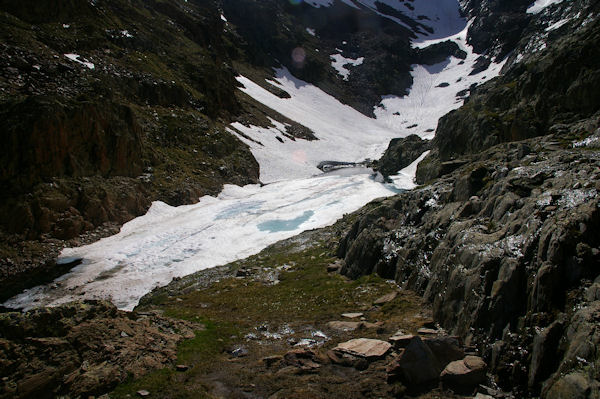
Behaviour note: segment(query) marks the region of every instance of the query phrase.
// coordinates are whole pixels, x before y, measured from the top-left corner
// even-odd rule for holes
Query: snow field
[[[121,309],[132,310],[143,296],[154,288],[168,284],[173,278],[185,276],[200,270],[220,265],[258,253],[268,245],[308,230],[332,224],[346,213],[354,211],[377,197],[393,195],[393,191],[371,179],[369,171],[364,169],[363,173],[343,176],[334,174],[315,178],[292,180],[263,186],[253,185],[242,187],[228,185],[218,197],[203,197],[198,204],[176,207],[155,201],[146,215],[137,218],[124,225],[119,233],[87,246],[62,250],[61,257],[84,258],[85,262],[51,284],[30,289],[6,302],[5,307],[28,308],[39,306],[54,306],[74,300],[91,299],[108,299]]]

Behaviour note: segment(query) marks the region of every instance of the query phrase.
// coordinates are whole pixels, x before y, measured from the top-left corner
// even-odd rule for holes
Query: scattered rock
[[[334,351],[342,352],[371,359],[379,358],[385,355],[391,347],[390,343],[376,339],[358,338],[340,344],[334,348]]]
[[[332,350],[327,352],[328,359],[333,363],[347,367],[352,367],[358,370],[364,370],[368,368],[369,362],[364,357],[356,356],[352,354],[344,352],[336,352]]]
[[[150,395],[150,392],[146,390],[140,390],[136,392],[138,396],[142,397],[146,397]]]
[[[364,313],[361,313],[358,312],[354,313],[344,313],[340,316],[351,319],[360,318],[364,316]]]
[[[392,301],[397,297],[398,293],[397,291],[393,291],[377,299],[372,303],[375,305],[382,305],[384,304]]]
[[[479,384],[484,382],[486,377],[487,365],[480,357],[474,356],[466,356],[464,359],[451,362],[446,366],[440,375],[441,380],[445,386],[451,387],[456,390],[467,391],[471,390]]]
[[[286,364],[299,368],[303,372],[315,372],[321,367],[319,363],[323,363],[324,358],[311,349],[303,348],[298,348],[300,349],[295,349],[288,352],[283,356],[283,359]]]

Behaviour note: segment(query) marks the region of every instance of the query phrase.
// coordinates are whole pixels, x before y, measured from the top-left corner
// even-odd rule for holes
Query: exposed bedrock
[[[502,388],[551,398],[568,397],[598,397],[598,338],[600,266],[600,213],[599,204],[600,154],[581,142],[558,144],[556,135],[538,139],[499,145],[471,158],[469,163],[431,184],[380,202],[379,206],[364,213],[341,242],[337,255],[346,259],[342,273],[354,278],[371,273],[394,279],[404,288],[415,290],[432,303],[435,320],[453,333],[462,336],[468,344],[478,345]],[[588,392],[583,396],[563,396],[578,389]]]

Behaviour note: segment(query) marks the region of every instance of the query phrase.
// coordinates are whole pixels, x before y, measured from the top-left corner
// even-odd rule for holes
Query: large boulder
[[[467,356],[463,359],[454,361],[449,363],[440,374],[440,378],[444,385],[452,388],[458,391],[471,391],[479,384],[483,383],[486,377],[487,365],[480,357],[474,356]]]
[[[384,154],[378,162],[377,169],[385,176],[395,175],[402,169],[408,166],[420,156],[424,152],[431,149],[431,142],[428,140],[423,140],[418,136],[413,134],[403,138],[396,138],[391,140],[389,145]]]
[[[440,374],[442,367],[429,347],[418,336],[414,336],[406,346],[392,362],[388,365],[387,372],[389,381],[399,380],[406,385],[410,387],[422,385],[437,380]]]

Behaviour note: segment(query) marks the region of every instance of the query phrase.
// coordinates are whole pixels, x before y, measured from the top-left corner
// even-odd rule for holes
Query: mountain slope
[[[561,398],[566,397],[595,398],[599,392],[596,324],[598,319],[597,289],[600,260],[598,256],[598,141],[600,122],[598,35],[600,31],[598,2],[581,1],[560,3],[519,4],[494,16],[484,4],[468,2],[474,17],[479,11],[501,20],[516,12],[516,21],[528,20],[501,76],[474,89],[464,106],[441,118],[429,155],[418,167],[417,178],[425,186],[386,202],[374,210],[366,211],[341,242],[338,254],[345,259],[344,273],[352,277],[372,273],[396,280],[402,287],[420,292],[433,306],[434,318],[444,327],[478,347],[490,365],[500,390],[512,391],[517,397]],[[504,51],[508,38],[501,35],[490,51]],[[481,29],[475,23],[470,29]]]
[[[219,119],[238,114],[241,110],[234,93],[237,84],[228,55],[232,48],[216,6],[208,1],[189,4],[183,2],[105,1],[76,3],[65,1],[44,4],[5,0],[0,3],[2,26],[1,135],[5,148],[0,157],[2,260],[2,279],[10,283],[16,273],[43,266],[41,277],[54,268],[53,259],[62,245],[59,240],[73,239],[86,232],[93,239],[114,232],[114,227],[146,212],[152,201],[159,199],[174,205],[196,202],[201,195],[218,193],[224,183],[246,184],[258,182],[258,166],[245,145],[226,131]],[[3,296],[16,291],[6,289]]]
[[[301,1],[99,0],[77,3],[67,0],[42,5],[2,0],[1,132],[9,151],[2,154],[2,295],[9,296],[85,262],[59,281],[22,293],[10,306],[26,306],[108,295],[122,308],[131,309],[148,289],[174,281],[145,300],[145,312],[130,314],[142,326],[146,316],[163,311],[179,319],[206,320],[207,329],[182,350],[197,369],[189,373],[164,370],[141,381],[168,395],[197,396],[199,391],[243,396],[351,395],[334,390],[346,382],[361,395],[400,397],[427,389],[398,371],[404,367],[433,378],[424,382],[439,385],[437,365],[429,375],[401,348],[371,363],[324,352],[343,338],[365,336],[387,340],[397,331],[417,333],[419,327],[442,327],[458,338],[436,333],[435,339],[460,342],[458,352],[478,353],[489,366],[488,374],[459,388],[498,397],[593,398],[599,397],[599,213],[600,69],[598,1],[460,1],[421,1],[319,0]],[[372,203],[328,229],[310,232],[246,260],[180,280],[184,274],[254,253],[275,240],[327,223],[378,195],[392,195],[386,187],[352,170],[308,180],[321,161],[356,162],[383,151],[385,141],[412,133],[434,140],[429,145],[413,138],[394,140],[382,162],[382,170],[422,159],[414,148],[432,148],[416,173],[423,187]],[[66,390],[71,386],[43,368],[11,367],[30,361],[15,334],[1,341],[11,363],[2,365],[11,377],[2,381],[2,394],[16,396]],[[64,245],[77,245],[116,232],[116,226],[146,211],[154,199],[176,205],[194,202],[203,194],[217,194],[225,183],[259,183],[259,178],[268,186],[226,187],[219,197],[205,197],[195,206],[175,208],[156,202],[147,215],[130,223],[112,238],[68,251],[61,267],[41,267],[30,258],[53,259]],[[100,395],[125,378],[125,373],[95,376],[105,360],[97,357],[88,362],[66,364],[72,375],[93,376],[81,392]],[[61,332],[42,330],[23,347],[73,351]],[[329,322],[351,307],[375,318],[355,325],[357,330],[332,333]],[[57,315],[69,326],[68,306],[55,312],[33,311],[20,318],[8,312],[1,327],[13,331],[12,321]],[[376,296],[397,285],[404,289],[399,301],[374,305]],[[288,334],[322,347],[310,350],[289,347],[303,341],[282,340]],[[410,289],[425,300],[418,315]],[[424,395],[461,397],[447,390]],[[36,362],[56,361],[36,351]],[[91,335],[78,342],[85,346],[96,341]],[[331,273],[339,269],[354,282]],[[118,340],[130,337],[123,326]],[[90,311],[85,318],[104,318]],[[433,320],[424,317],[431,306]]]

